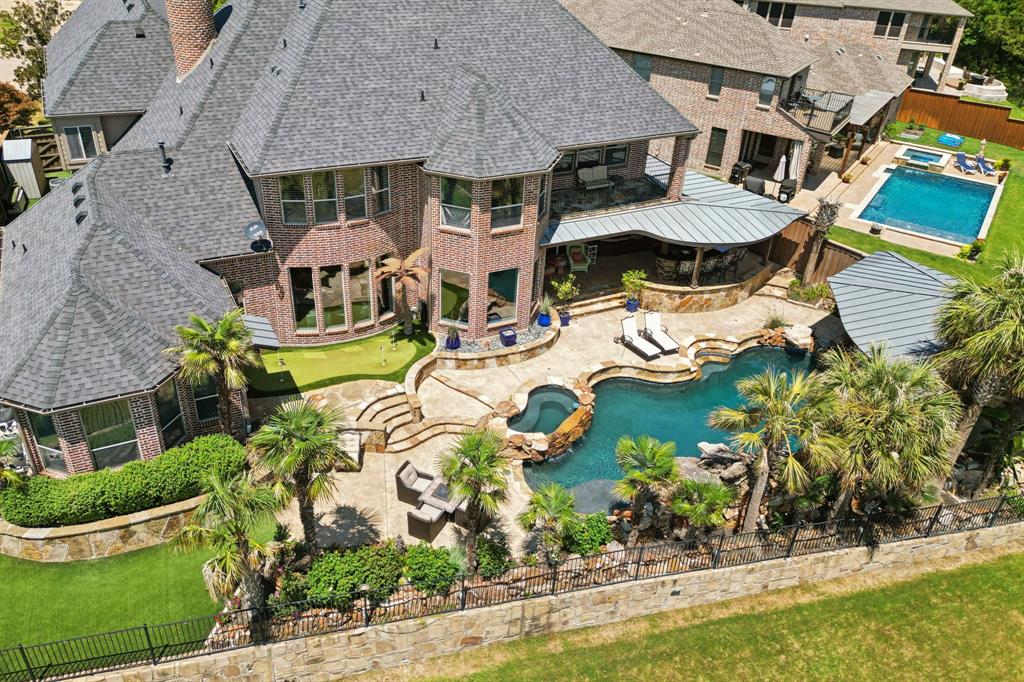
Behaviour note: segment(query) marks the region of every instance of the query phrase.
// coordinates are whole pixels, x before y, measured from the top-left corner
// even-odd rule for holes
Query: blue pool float
[[[964,138],[965,137],[949,133],[944,133],[936,139],[941,144],[951,147],[958,147],[964,142]]]

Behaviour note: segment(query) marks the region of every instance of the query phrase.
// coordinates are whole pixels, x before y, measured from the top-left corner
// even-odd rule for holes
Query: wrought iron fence
[[[522,566],[511,569],[498,580],[461,579],[444,594],[424,594],[409,585],[399,586],[381,603],[368,599],[295,602],[152,626],[147,625],[59,641],[0,650],[0,682],[32,682],[75,677],[143,664],[152,664],[254,645],[377,625],[681,573],[718,569],[860,546],[872,547],[887,543],[972,530],[1024,521],[1024,497],[996,497],[948,506],[939,506],[868,518],[794,525],[774,530],[698,538],[656,545],[639,546],[582,557],[574,557],[551,566]]]
[[[805,88],[795,96],[780,102],[781,106],[802,125],[810,129],[831,134],[841,126],[849,117],[852,110],[853,96],[843,93],[821,91]]]

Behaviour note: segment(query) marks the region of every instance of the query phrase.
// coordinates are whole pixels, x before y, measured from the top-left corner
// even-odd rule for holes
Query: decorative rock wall
[[[685,286],[675,286],[651,283],[646,286],[642,295],[643,307],[663,312],[688,313],[718,310],[732,306],[748,298],[770,280],[773,274],[773,267],[765,266],[751,278],[741,283],[695,289]]]
[[[62,562],[103,558],[165,543],[181,528],[205,496],[199,496],[184,501],[145,511],[86,524],[52,528],[24,528],[0,520],[0,554],[38,562]]]
[[[185,660],[106,673],[83,680],[121,682],[180,682],[216,679],[264,680],[335,679],[371,670],[401,665],[497,642],[611,623],[655,612],[690,607],[798,585],[888,569],[908,569],[921,562],[957,557],[979,549],[1000,547],[1010,551],[1024,551],[1024,523],[882,545],[873,551],[862,547],[776,560],[725,569],[699,571],[459,612],[220,653]]]
[[[440,369],[480,369],[507,366],[537,357],[552,347],[559,337],[559,328],[557,324],[547,329],[541,338],[525,344],[499,348],[494,350],[471,354],[440,350],[435,352],[437,360],[436,367]]]

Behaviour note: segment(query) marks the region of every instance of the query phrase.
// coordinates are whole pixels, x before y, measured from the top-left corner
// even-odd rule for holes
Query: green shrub
[[[294,572],[287,572],[282,577],[279,585],[273,594],[268,597],[267,604],[273,609],[275,613],[280,615],[297,612],[301,607],[285,606],[307,600],[307,590],[306,575]]]
[[[487,538],[480,538],[477,545],[477,554],[478,570],[481,576],[487,579],[498,578],[514,565],[507,542],[503,537],[495,540]]]
[[[181,446],[173,448],[151,460],[131,462],[118,470],[106,470],[76,475],[60,480],[39,476],[33,477],[23,486],[6,488],[0,492],[0,516],[11,523],[27,527],[63,526],[90,522],[136,512],[194,497],[202,492],[202,483],[211,472],[229,477],[243,469],[245,462],[244,447],[229,436],[218,434],[198,438]]]
[[[814,303],[831,298],[831,290],[827,283],[821,283],[810,285],[803,285],[800,279],[794,279],[790,282],[788,296],[792,300]]]
[[[368,585],[370,600],[381,603],[397,589],[403,573],[403,556],[392,540],[382,545],[371,545],[323,554],[314,561],[307,578],[307,598],[327,601],[341,608],[347,608],[360,596],[359,589],[362,584]]]
[[[411,584],[425,593],[433,595],[447,594],[458,575],[459,568],[453,560],[449,551],[445,548],[434,548],[425,542],[407,549],[405,559],[405,573]]]
[[[565,550],[570,553],[586,556],[600,552],[603,546],[611,542],[613,538],[611,528],[604,514],[597,513],[581,516],[582,523],[574,530],[569,532],[563,540]]]

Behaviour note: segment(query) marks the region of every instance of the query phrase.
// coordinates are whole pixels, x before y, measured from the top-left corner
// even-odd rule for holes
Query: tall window
[[[576,158],[576,168],[586,168],[601,165],[602,157],[602,148],[589,148],[577,150]]]
[[[345,326],[346,321],[343,290],[344,286],[343,275],[343,269],[341,265],[337,266],[321,267],[319,271],[320,281],[320,294],[325,328]]]
[[[389,277],[380,281],[377,293],[377,309],[378,317],[394,312],[394,282],[393,278]],[[392,256],[389,254],[377,258],[375,264],[375,269],[378,271],[382,268],[385,260]]]
[[[84,431],[97,469],[119,466],[139,458],[138,444],[135,430],[127,400],[116,401],[87,406],[79,410]]]
[[[372,318],[370,277],[369,272],[369,262],[364,260],[349,264],[350,296],[354,325]]]
[[[633,58],[633,68],[636,73],[647,82],[649,82],[651,75],[653,58],[650,54],[634,53]]]
[[[66,473],[66,467],[64,457],[52,417],[48,415],[28,412],[28,418],[42,464],[46,468]]]
[[[74,126],[72,127],[64,127],[63,130],[68,147],[71,160],[84,160],[96,157],[97,153],[92,127],[90,126]]]
[[[211,378],[208,378],[200,384],[193,386],[193,396],[198,418],[200,422],[219,418],[219,398],[215,381]]]
[[[606,165],[611,166],[618,166],[627,164],[628,154],[628,145],[615,145],[604,148],[604,160]]]
[[[516,306],[519,270],[515,268],[506,270],[489,273],[488,278],[487,307],[487,322],[492,323],[516,319]]]
[[[173,380],[168,380],[158,388],[155,395],[158,414],[165,448],[173,447],[182,441],[186,436],[181,409],[175,384]]]
[[[879,12],[874,33],[875,37],[899,37],[906,17],[905,13],[901,12],[896,12],[883,11]]]
[[[443,321],[468,324],[469,320],[469,285],[470,279],[468,274],[446,270],[441,270],[441,299],[440,316]]]
[[[706,158],[706,164],[710,166],[720,167],[722,163],[723,152],[727,135],[727,130],[718,128],[712,128],[710,133],[708,150]]]
[[[465,180],[459,180],[452,178],[441,178],[441,221],[443,225],[464,228],[470,228],[472,200],[472,182]]]
[[[334,172],[328,172],[312,173],[312,182],[315,223],[332,223],[337,221],[338,217],[337,196]]]
[[[723,67],[711,66],[708,88],[708,95],[716,97],[720,95],[724,79],[724,71]]]
[[[548,177],[546,174],[541,176],[538,199],[538,219],[545,215],[548,209]]]
[[[290,268],[289,271],[296,329],[317,329],[312,269],[308,268]]]
[[[363,167],[343,170],[343,182],[344,186],[346,219],[350,220],[366,218],[367,214],[365,190],[365,177]]]
[[[390,210],[390,193],[389,170],[388,166],[376,166],[371,169],[371,178],[373,185],[372,189],[375,202],[375,213],[379,214]]]
[[[777,82],[776,78],[769,76],[763,77],[759,92],[758,101],[759,105],[765,107],[770,106],[774,96]]]
[[[796,11],[796,4],[774,2],[758,2],[756,10],[757,14],[763,17],[776,27],[787,28],[793,27],[792,26]]]
[[[521,225],[522,213],[523,183],[522,178],[506,178],[492,181],[491,224],[492,230],[505,227]]]
[[[293,225],[306,225],[307,221],[303,175],[292,175],[280,178],[282,213],[284,224]]]

